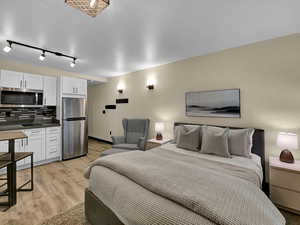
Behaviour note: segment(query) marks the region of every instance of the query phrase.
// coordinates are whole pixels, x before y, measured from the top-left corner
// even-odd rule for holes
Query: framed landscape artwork
[[[205,117],[216,117],[237,118],[241,118],[240,105],[240,89],[228,89],[226,90],[203,91],[195,92],[190,92],[186,93],[186,116]]]

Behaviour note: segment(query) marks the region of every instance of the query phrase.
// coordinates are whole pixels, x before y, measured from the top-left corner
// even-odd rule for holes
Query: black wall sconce
[[[153,84],[151,85],[147,85],[147,87],[149,90],[153,90],[154,89],[154,85]]]
[[[156,81],[152,79],[148,79],[147,82],[147,86],[146,86],[149,90],[153,90],[154,88],[155,82]]]
[[[125,87],[124,83],[119,83],[117,87],[117,89],[118,93],[122,94],[125,88]]]

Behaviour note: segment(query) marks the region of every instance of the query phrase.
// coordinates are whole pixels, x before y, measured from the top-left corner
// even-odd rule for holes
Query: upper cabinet
[[[2,87],[13,88],[33,89],[38,90],[42,90],[43,88],[43,80],[42,76],[37,75],[33,75],[25,73],[17,72],[13,71],[1,70],[1,82],[0,82]]]
[[[15,88],[22,88],[23,84],[23,73],[13,71],[1,70],[1,85],[2,87]]]
[[[38,75],[35,75],[24,73],[24,88],[29,89],[42,90],[43,88],[43,77]]]
[[[44,105],[51,106],[56,106],[57,94],[57,78],[55,77],[51,77],[45,76],[44,79]]]
[[[87,92],[87,81],[82,79],[73,78],[69,77],[63,77],[62,80],[62,91],[64,95],[77,95],[86,96]]]

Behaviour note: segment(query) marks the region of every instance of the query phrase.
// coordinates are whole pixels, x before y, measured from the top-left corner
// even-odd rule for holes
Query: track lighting
[[[42,61],[44,61],[46,56],[45,57],[45,53],[44,50],[40,56],[39,55],[39,60]]]
[[[12,45],[17,45],[28,48],[33,49],[38,51],[42,51],[41,55],[39,56],[39,60],[42,61],[44,61],[46,57],[46,53],[49,53],[57,56],[60,57],[68,58],[73,60],[70,64],[70,65],[72,68],[75,67],[76,62],[74,62],[78,59],[76,57],[68,55],[58,52],[53,51],[46,49],[41,48],[34,46],[29,45],[18,42],[13,41],[11,40],[7,40],[8,45],[3,48],[3,51],[7,53],[11,51],[12,49]]]
[[[76,61],[75,57],[71,63],[70,62],[70,67],[74,68],[76,64],[75,60]]]
[[[9,53],[11,50],[12,49],[10,41],[9,43],[8,41],[9,45],[5,46],[3,49],[4,52]]]

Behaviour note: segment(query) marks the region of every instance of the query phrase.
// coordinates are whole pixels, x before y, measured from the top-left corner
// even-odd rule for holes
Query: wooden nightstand
[[[295,213],[300,214],[300,161],[296,160],[294,164],[289,164],[281,162],[278,158],[270,157],[270,186],[271,198],[274,203],[279,207]]]
[[[155,148],[159,146],[167,143],[173,139],[166,139],[168,138],[161,140],[151,139],[150,138],[147,142],[146,150],[149,150]]]

